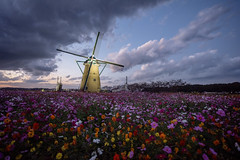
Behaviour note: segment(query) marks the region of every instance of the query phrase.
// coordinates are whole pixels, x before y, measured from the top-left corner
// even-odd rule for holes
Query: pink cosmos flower
[[[158,118],[156,116],[155,118],[154,116],[153,121],[158,122]]]
[[[200,142],[198,143],[199,145],[204,147],[205,145],[206,144]]]
[[[130,159],[134,156],[134,152],[132,151],[130,151],[128,156],[129,156]]]
[[[151,126],[154,130],[158,125],[158,123],[154,122],[153,123],[152,121]]]
[[[196,119],[202,122],[205,122],[205,120],[204,116],[203,116],[200,114],[195,116],[198,118]]]
[[[216,156],[218,154],[213,150],[215,149],[209,148],[212,154]]]
[[[169,146],[165,146],[163,149],[163,151],[167,152],[168,154],[172,153],[172,151],[170,147]]]
[[[193,129],[197,131],[203,132],[201,131],[203,131],[202,127],[198,126],[195,126]]]
[[[203,159],[205,160],[209,160],[208,156],[204,153],[202,156]]]
[[[218,111],[216,113],[221,116],[224,117],[225,116],[225,112],[221,109],[218,109]]]
[[[175,128],[174,124],[172,123],[166,127],[168,127],[168,129],[172,129]]]

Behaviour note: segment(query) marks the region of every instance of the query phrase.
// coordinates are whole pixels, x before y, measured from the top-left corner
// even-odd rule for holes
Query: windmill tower
[[[60,81],[59,82],[59,77],[57,77],[57,82],[56,91],[61,91],[62,89],[62,83],[61,80],[62,82],[62,77],[60,77]]]
[[[59,49],[56,50],[62,52],[69,54],[84,58],[86,58],[86,60],[84,61],[76,61],[82,73],[83,74],[81,83],[80,88],[80,90],[84,91],[93,92],[100,92],[101,88],[100,81],[100,76],[107,64],[116,65],[114,66],[124,67],[123,65],[111,62],[98,59],[96,59],[94,55],[97,43],[100,33],[99,31],[97,35],[97,36],[93,50],[92,55],[89,57],[88,57],[70,52]],[[103,64],[105,65],[99,75],[99,67],[102,63]],[[80,62],[82,62],[85,67],[83,72],[82,70],[79,64],[78,64]]]
[[[127,79],[127,75],[126,77],[126,82],[124,86],[125,91],[129,91],[128,86]]]

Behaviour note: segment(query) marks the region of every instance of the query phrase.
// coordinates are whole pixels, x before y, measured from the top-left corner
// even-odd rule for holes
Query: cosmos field
[[[240,156],[240,95],[212,95],[196,94],[174,93],[149,93],[135,92],[101,93],[63,92],[19,91],[0,91],[0,159],[41,159],[45,160],[50,159],[111,159],[116,160],[123,159],[139,159],[143,160],[152,159],[236,159]]]

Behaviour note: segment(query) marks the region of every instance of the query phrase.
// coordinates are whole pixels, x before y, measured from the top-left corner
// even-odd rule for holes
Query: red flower
[[[186,140],[181,140],[180,142],[180,146],[184,146],[186,142],[184,141]]]
[[[120,160],[120,156],[116,153],[115,154],[113,160]]]
[[[33,129],[36,130],[39,128],[39,123],[36,123],[36,121],[33,125]]]

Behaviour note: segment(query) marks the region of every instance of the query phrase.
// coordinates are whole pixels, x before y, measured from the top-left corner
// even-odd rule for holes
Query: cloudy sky
[[[90,55],[92,51],[98,30],[102,33],[97,48],[97,58],[119,63],[125,65],[124,69],[119,68],[108,65],[101,75],[101,84],[111,86],[125,83],[125,77],[128,76],[129,83],[173,80],[180,79],[192,84],[227,83],[240,81],[240,30],[240,1],[234,0],[123,0],[73,0],[69,1],[63,0],[50,1],[46,0],[0,0],[0,87],[42,87],[55,88],[57,76],[62,77],[63,88],[78,88],[81,81],[81,73],[75,61],[84,59],[56,51],[56,47],[83,55]]]

